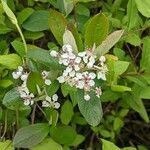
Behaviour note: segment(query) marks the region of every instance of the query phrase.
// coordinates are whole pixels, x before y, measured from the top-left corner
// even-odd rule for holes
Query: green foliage
[[[99,45],[103,42],[101,41],[104,41],[107,36],[109,27],[109,23],[107,18],[104,14],[100,13],[101,14],[98,14],[89,20],[89,21],[86,26],[85,33],[85,47],[90,48],[92,48],[95,43],[97,47]]]
[[[0,150],[13,150],[17,148],[35,150],[66,150],[79,149],[96,150],[100,149],[105,150],[137,150],[133,147],[125,147],[132,144],[139,150],[148,150],[149,142],[149,136],[148,132],[149,128],[150,70],[150,40],[149,36],[150,20],[150,0],[100,0],[34,0],[1,0],[0,7]],[[76,78],[72,84],[70,78],[65,76],[66,83],[60,83],[58,80],[67,66],[63,65],[61,61],[58,61],[64,49],[61,47],[67,44],[71,45],[75,55],[88,49],[88,56],[82,58],[82,62],[87,60],[90,61],[92,55],[96,55],[95,64],[90,68],[84,64],[80,63],[80,73],[93,71],[96,75],[103,70],[103,67],[107,67],[106,76],[106,81],[94,77],[94,87],[92,90],[85,86],[83,91],[75,87],[78,81]],[[96,96],[96,88],[101,87],[100,97]],[[107,58],[103,65],[99,59]],[[83,97],[89,93],[90,100]],[[19,71],[18,66],[23,66],[23,71]],[[68,65],[69,67],[75,63],[72,57],[72,62]],[[51,54],[57,54],[53,58]],[[31,106],[26,106],[29,102]],[[30,98],[33,93],[34,97]],[[23,79],[27,76],[27,80]],[[72,66],[73,71],[75,66]],[[55,107],[60,105],[60,108]]]
[[[13,143],[15,147],[28,148],[30,148],[38,144],[43,141],[43,140],[47,135],[49,131],[49,128],[47,124],[46,124],[38,123],[40,124],[36,124],[24,127],[20,129],[19,129],[14,138]]]

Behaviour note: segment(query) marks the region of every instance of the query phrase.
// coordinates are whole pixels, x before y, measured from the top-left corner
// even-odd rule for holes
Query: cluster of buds
[[[42,107],[48,107],[58,109],[60,107],[60,103],[58,101],[58,96],[59,95],[55,94],[51,97],[47,96],[46,97],[44,101],[42,101]]]
[[[24,70],[22,66],[18,66],[18,69],[14,72],[12,74],[13,78],[16,79],[21,79],[23,81],[22,85],[17,88],[21,98],[23,99],[24,103],[24,105],[33,105],[34,101],[32,99],[34,98],[34,94],[29,92],[29,89],[27,87],[27,80],[29,73]]]
[[[93,54],[93,50],[87,50],[83,52],[79,52],[78,54],[73,53],[73,50],[71,46],[67,44],[62,47],[62,51],[59,53],[53,50],[50,53],[51,56],[58,59],[59,60],[59,64],[61,64],[65,66],[65,68],[63,71],[62,75],[57,78],[57,79],[59,82],[60,83],[66,83],[70,85],[70,86],[74,86],[79,89],[83,89],[85,93],[84,98],[86,101],[90,100],[90,95],[87,93],[94,90],[96,94],[97,97],[100,97],[101,93],[102,95],[101,88],[102,87],[96,87],[95,84],[95,79],[98,78],[96,79],[106,80],[106,74],[108,70],[106,64],[105,65],[106,60],[105,56],[101,56],[97,62],[96,56]]]

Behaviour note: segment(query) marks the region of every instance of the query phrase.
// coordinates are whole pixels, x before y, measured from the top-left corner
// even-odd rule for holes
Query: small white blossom
[[[90,97],[87,93],[85,96],[84,94],[84,99],[87,101],[91,100],[90,99]]]
[[[52,82],[48,79],[45,79],[45,83],[46,85],[50,85],[51,83]]]
[[[54,51],[53,49],[50,53],[51,56],[53,57],[57,57],[58,56],[58,52]]]
[[[58,95],[56,94],[55,93],[52,97],[52,98],[55,103],[58,99]]]
[[[65,82],[65,78],[62,76],[61,76],[56,79],[60,82],[58,83],[64,83]]]
[[[43,72],[42,70],[42,75],[43,79],[46,79],[48,77],[49,73],[49,72],[44,70]]]
[[[104,63],[106,60],[105,56],[101,56],[99,59],[99,61]]]
[[[105,72],[103,72],[99,71],[97,74],[97,78],[99,79],[106,80],[106,77]]]
[[[54,106],[57,110],[60,106],[60,103],[56,102],[55,104],[54,102]]]
[[[24,73],[26,74],[21,75],[21,79],[22,81],[26,81],[28,77],[28,73]]]

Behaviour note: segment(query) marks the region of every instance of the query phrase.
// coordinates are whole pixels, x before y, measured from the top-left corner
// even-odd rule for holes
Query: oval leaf
[[[75,98],[77,99],[79,108],[81,113],[89,124],[93,126],[97,126],[100,122],[101,121],[103,112],[102,113],[102,108],[100,99],[97,97],[96,96],[94,92],[91,92],[90,95],[91,99],[89,101],[85,101],[84,99],[84,95],[83,91],[79,90],[78,91],[76,94],[77,97]]]
[[[36,124],[24,127],[18,130],[14,138],[13,142],[15,147],[20,148],[30,148],[38,144],[48,135],[49,129],[48,124],[38,123],[40,124]]]
[[[119,30],[117,31],[116,31],[112,33],[103,41],[101,45],[100,45],[95,49],[95,53],[98,57],[99,56],[106,54],[119,40],[123,34],[124,32],[124,30]]]
[[[99,45],[100,45],[105,38],[107,37],[109,26],[109,22],[107,18],[104,14],[100,13],[96,15],[95,15],[88,23],[86,27],[85,36],[85,46],[88,48],[92,48],[95,43],[97,47]]]

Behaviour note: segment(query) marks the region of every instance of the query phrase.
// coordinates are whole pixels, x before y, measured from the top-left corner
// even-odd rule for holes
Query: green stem
[[[16,110],[16,125],[17,131],[19,128],[19,112],[17,108]]]
[[[27,45],[23,34],[18,24],[16,24],[17,29],[20,35],[24,45],[25,51],[26,54],[27,52]]]

